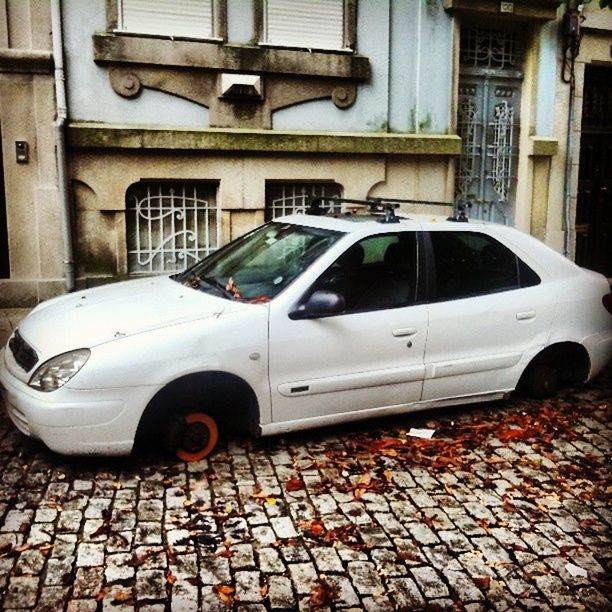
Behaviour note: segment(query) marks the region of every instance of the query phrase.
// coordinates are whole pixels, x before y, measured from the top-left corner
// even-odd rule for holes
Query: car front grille
[[[35,366],[38,361],[38,357],[35,351],[20,335],[19,331],[15,331],[14,335],[9,342],[9,347],[17,364],[27,372],[31,370]]]

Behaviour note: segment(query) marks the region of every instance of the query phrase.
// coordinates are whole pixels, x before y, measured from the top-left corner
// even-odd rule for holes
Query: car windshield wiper
[[[226,286],[213,277],[199,277],[200,282],[207,284],[219,290],[223,295],[229,299],[235,299],[235,295],[230,291],[226,288]]]

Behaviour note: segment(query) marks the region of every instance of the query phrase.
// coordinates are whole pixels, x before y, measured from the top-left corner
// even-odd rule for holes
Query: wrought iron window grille
[[[142,182],[131,185],[126,194],[126,222],[128,269],[129,274],[150,274],[172,272],[186,268],[218,248],[220,243],[219,215],[216,202],[217,185],[213,183],[188,181],[184,182]]]
[[[266,185],[266,202],[265,219],[269,221],[281,216],[292,214],[305,214],[309,208],[312,200],[318,198],[334,199],[342,197],[342,187],[339,183],[327,182],[277,182],[269,181]],[[340,207],[338,203],[336,212],[340,212]]]

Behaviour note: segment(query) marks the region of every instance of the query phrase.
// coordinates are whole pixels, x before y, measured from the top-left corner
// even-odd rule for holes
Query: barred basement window
[[[184,269],[219,248],[219,218],[216,201],[217,184],[193,181],[177,182],[155,182],[143,181],[130,186],[126,193],[126,222],[128,269],[130,274],[171,272]]]
[[[269,221],[278,217],[291,214],[303,214],[313,198],[318,196],[335,197],[342,197],[342,186],[333,182],[284,182],[266,181],[266,190],[265,219]],[[332,207],[335,212],[340,212],[340,205]]]

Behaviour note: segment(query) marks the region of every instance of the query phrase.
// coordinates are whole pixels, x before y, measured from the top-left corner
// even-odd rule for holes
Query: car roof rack
[[[385,215],[379,219],[379,223],[397,223],[405,217],[401,217],[395,214],[395,210],[402,204],[428,205],[432,206],[449,207],[453,207],[453,214],[447,218],[448,221],[459,222],[468,222],[468,218],[465,212],[464,206],[448,202],[411,199],[376,197],[368,198],[364,200],[359,199],[343,198],[331,196],[318,196],[313,198],[306,212],[307,215],[322,216],[326,215],[331,212],[331,208],[324,203],[339,204],[357,204],[363,206],[367,206],[372,214]],[[350,212],[345,214],[350,215]]]
[[[367,199],[363,200],[359,199],[343,198],[329,196],[319,196],[312,199],[310,205],[306,211],[307,215],[324,216],[331,212],[330,208],[324,206],[324,203],[339,204],[355,204],[368,207],[371,214],[376,215],[382,215],[378,221],[381,223],[399,223],[403,217],[396,216],[395,211],[401,205],[394,199]],[[352,212],[348,212],[344,215],[350,216]]]

